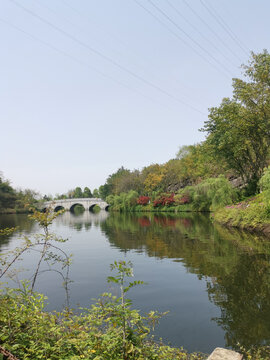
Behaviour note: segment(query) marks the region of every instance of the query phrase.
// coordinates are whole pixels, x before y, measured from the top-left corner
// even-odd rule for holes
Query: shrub
[[[169,206],[174,205],[175,201],[174,196],[176,194],[172,193],[170,194],[164,194],[162,195],[158,198],[154,200],[153,205],[154,207],[165,206]]]
[[[150,197],[146,196],[140,196],[137,201],[138,206],[139,205],[143,205],[144,206],[148,204],[150,200]]]
[[[269,191],[270,189],[270,165],[269,167],[265,169],[264,173],[259,182],[260,190],[263,191]]]
[[[232,187],[228,180],[221,174],[218,178],[210,178],[203,181],[197,185],[186,188],[191,197],[192,201],[192,206],[193,210],[200,211],[208,211],[215,210],[221,207],[232,204],[237,198],[236,191]]]
[[[189,194],[185,194],[183,195],[179,198],[177,202],[181,205],[188,204],[191,202],[191,198]]]
[[[116,275],[108,277],[108,281],[117,284],[120,288],[120,297],[118,298],[110,293],[104,293],[91,308],[81,309],[82,313],[78,315],[70,310],[54,313],[49,313],[44,311],[45,296],[30,291],[25,283],[22,289],[14,289],[0,290],[0,340],[1,346],[22,360],[31,360],[46,359],[57,360],[61,359],[72,360],[163,360],[204,360],[207,356],[200,354],[189,354],[181,349],[165,346],[161,343],[155,343],[149,335],[150,329],[154,327],[161,315],[153,311],[144,316],[131,307],[131,301],[125,298],[125,294],[133,287],[142,283],[141,281],[126,282],[124,278],[133,276],[133,272],[129,262],[119,261],[111,265],[111,269],[116,271]]]

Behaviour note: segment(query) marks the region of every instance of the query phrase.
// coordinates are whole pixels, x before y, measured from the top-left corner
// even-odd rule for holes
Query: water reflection
[[[229,230],[220,226],[213,226],[208,217],[201,215],[186,215],[181,218],[174,216],[162,216],[158,215],[137,216],[112,214],[101,226],[112,245],[126,251],[133,249],[142,252],[146,252],[149,257],[168,258],[182,262],[189,272],[197,274],[200,279],[205,278],[207,282],[207,288],[209,300],[221,308],[221,316],[213,318],[225,332],[226,346],[237,348],[239,343],[248,348],[253,345],[270,344],[270,247],[269,240],[262,236],[235,230]]]
[[[9,228],[18,228],[19,231],[24,234],[27,235],[31,234],[33,230],[36,226],[34,222],[34,221],[29,219],[28,215],[24,214],[16,215],[18,214],[9,214],[5,215],[0,215],[0,229]],[[6,248],[13,237],[12,233],[11,235],[4,236],[0,236],[0,251]]]
[[[55,227],[61,235],[64,231],[68,238],[71,233],[75,241],[66,243],[67,250],[74,254],[74,261],[72,273],[74,302],[84,303],[86,298],[95,297],[104,290],[103,281],[108,274],[107,268],[109,263],[119,257],[117,252],[123,252],[140,263],[141,279],[149,282],[149,286],[141,292],[137,290],[136,294],[140,307],[144,306],[151,308],[155,300],[160,310],[171,310],[173,316],[167,318],[162,336],[167,333],[170,340],[179,345],[182,344],[190,350],[209,351],[215,346],[224,346],[238,348],[238,343],[248,348],[253,345],[270,344],[270,240],[258,235],[236,230],[229,230],[221,226],[213,225],[208,215],[187,213],[181,215],[127,214],[109,213],[103,210],[96,214],[86,211],[78,215],[68,212],[56,219]],[[25,215],[15,216],[0,216],[0,224],[1,228],[19,226],[23,231],[31,233],[37,230]],[[52,287],[52,281],[44,282],[43,286],[48,286],[54,298],[59,297],[57,287]],[[0,247],[7,247],[12,238],[0,239]],[[220,333],[217,337],[217,327],[225,338],[225,344],[220,342]],[[209,305],[204,304],[205,284],[207,293],[206,300]],[[213,307],[218,307],[219,312],[211,312]],[[194,327],[201,329],[195,336]],[[200,321],[193,316],[195,311]],[[178,336],[186,330],[186,335]],[[180,271],[183,267],[186,273]],[[196,274],[193,277],[186,274]],[[216,328],[210,326],[215,323]],[[203,310],[209,313],[202,314]]]
[[[55,223],[59,225],[63,225],[75,228],[77,231],[88,230],[90,229],[92,225],[98,226],[102,223],[108,218],[109,214],[106,210],[102,210],[96,213],[89,211],[84,211],[80,213],[67,212],[62,216],[56,218]]]

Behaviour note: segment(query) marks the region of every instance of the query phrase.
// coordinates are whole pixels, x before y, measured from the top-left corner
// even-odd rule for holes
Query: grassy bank
[[[227,226],[262,232],[266,234],[270,234],[270,208],[268,202],[266,198],[266,194],[264,192],[251,198],[233,205],[230,205],[219,209],[213,213],[213,219],[219,223]]]

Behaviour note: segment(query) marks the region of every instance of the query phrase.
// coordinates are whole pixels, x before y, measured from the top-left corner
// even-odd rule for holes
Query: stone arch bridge
[[[44,202],[41,207],[43,211],[50,207],[51,208],[55,211],[57,211],[63,209],[68,211],[72,211],[74,209],[75,205],[80,205],[84,207],[84,209],[88,211],[92,209],[95,205],[99,206],[101,210],[108,210],[109,205],[106,202],[99,198],[76,198],[74,199],[63,199],[51,201]]]

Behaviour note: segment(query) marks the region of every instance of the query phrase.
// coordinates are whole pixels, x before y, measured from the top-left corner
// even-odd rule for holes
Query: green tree
[[[99,194],[102,199],[105,200],[107,196],[109,196],[111,193],[111,188],[107,183],[105,184],[100,186],[99,189]]]
[[[95,198],[99,198],[100,194],[99,196],[99,192],[98,189],[94,189],[93,192],[93,197]]]
[[[82,189],[80,187],[76,187],[73,195],[73,198],[81,198],[85,197],[83,195]]]
[[[22,190],[21,189],[17,191],[16,192],[16,198],[17,196],[16,204],[16,208],[23,208],[26,206],[34,207],[39,202],[37,201],[41,199],[41,197],[39,193],[35,191],[30,189],[26,189]]]
[[[83,193],[83,197],[85,198],[89,198],[93,197],[93,196],[90,189],[87,187],[85,187]]]
[[[126,178],[130,173],[130,170],[126,169],[122,166],[116,172],[112,174],[107,178],[106,183],[109,187],[111,195],[112,194],[119,194],[124,191],[122,185],[122,180]]]
[[[251,59],[247,66],[243,66],[245,76],[247,81],[240,79],[233,79],[233,99],[225,98],[219,107],[214,107],[210,109],[209,120],[205,122],[203,131],[207,132],[208,136],[206,141],[211,147],[216,156],[224,162],[247,182],[251,193],[257,191],[258,187],[258,181],[261,176],[269,158],[270,134],[270,56],[266,50],[262,53],[258,54],[251,53]]]
[[[9,182],[10,181],[4,180],[0,175],[0,211],[9,208],[14,208],[16,199],[16,195],[15,191],[11,186]]]

